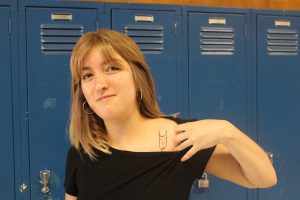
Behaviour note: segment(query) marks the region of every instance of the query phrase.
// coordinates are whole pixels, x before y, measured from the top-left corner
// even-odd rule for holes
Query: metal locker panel
[[[162,110],[167,114],[178,112],[180,110],[179,105],[178,85],[179,81],[177,73],[178,72],[176,56],[177,42],[176,29],[175,31],[176,21],[176,15],[175,11],[142,10],[118,9],[112,9],[112,29],[114,29],[124,33],[132,37],[139,46],[145,56],[156,84],[157,92],[157,99]]]
[[[189,66],[190,108],[190,117],[199,117],[203,118],[216,117],[227,119],[234,122],[242,128],[245,128],[246,122],[245,116],[246,102],[246,49],[245,26],[245,16],[236,14],[222,14],[200,13],[189,13]]]
[[[6,5],[10,2],[7,0],[0,0],[0,4],[2,5]]]
[[[299,183],[300,177],[299,171],[300,167],[299,157],[297,154],[300,143],[300,130],[299,126],[300,112],[300,64],[299,45],[300,17],[288,17],[285,12],[285,16],[275,15],[257,15],[257,39],[256,43],[257,71],[257,112],[258,142],[264,147],[266,151],[273,153],[273,163],[277,173],[278,181],[277,185],[270,189],[264,190],[259,190],[258,199],[263,200],[273,200],[300,199]]]
[[[13,128],[12,92],[11,55],[11,49],[9,29],[9,7],[0,7],[0,42],[1,46],[0,51],[0,58],[1,62],[0,67],[0,89],[1,93],[0,104],[0,132],[1,136],[0,145],[0,174],[1,180],[0,195],[0,199],[15,199],[14,184],[14,160],[13,139],[14,135]]]
[[[189,87],[189,106],[190,118],[205,119],[205,118],[216,119],[225,119],[230,121],[244,131],[246,131],[246,116],[247,102],[246,98],[247,84],[246,76],[247,68],[246,33],[245,26],[247,17],[243,14],[205,13],[196,12],[188,12],[188,39]],[[194,186],[191,191],[191,199],[196,199],[200,197],[210,199],[231,199],[234,193],[234,199],[246,199],[246,190],[214,177],[210,177],[210,183],[209,190],[201,191]]]
[[[43,198],[52,199],[64,199],[64,189],[63,185],[66,153],[69,146],[67,131],[70,103],[70,78],[69,61],[72,49],[75,43],[84,32],[92,31],[96,30],[97,14],[97,9],[77,9],[51,8],[26,8],[27,52],[27,78],[28,96],[29,128],[28,132],[31,187],[31,195],[32,199],[39,199]],[[46,194],[41,193],[42,185],[40,182],[40,171],[46,169],[51,171],[50,184],[50,192]]]

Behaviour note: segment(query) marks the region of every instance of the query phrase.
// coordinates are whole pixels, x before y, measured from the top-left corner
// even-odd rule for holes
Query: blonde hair
[[[159,108],[156,98],[156,94],[155,85],[148,66],[141,51],[132,39],[125,35],[116,31],[103,29],[98,31],[86,33],[79,40],[75,46],[72,53],[70,62],[72,79],[71,84],[71,107],[69,129],[69,135],[72,145],[77,149],[82,148],[88,155],[91,159],[95,159],[96,155],[94,149],[97,149],[105,153],[110,154],[106,130],[103,120],[97,114],[86,114],[83,110],[83,103],[86,101],[81,88],[81,74],[84,61],[92,48],[97,47],[100,53],[108,63],[114,62],[115,58],[112,56],[116,53],[120,55],[130,66],[132,70],[135,85],[139,93],[142,93],[142,100],[139,94],[137,98],[137,102],[139,106],[140,113],[145,117],[150,118],[156,118],[163,115]]]

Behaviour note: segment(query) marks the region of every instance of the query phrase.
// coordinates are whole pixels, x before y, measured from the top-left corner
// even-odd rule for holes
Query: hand
[[[178,125],[174,128],[175,132],[174,140],[175,144],[175,151],[180,151],[192,145],[192,147],[181,159],[181,161],[185,161],[190,158],[200,150],[214,146],[218,144],[223,140],[227,133],[226,128],[228,122],[224,120],[198,120],[200,121],[190,122]]]

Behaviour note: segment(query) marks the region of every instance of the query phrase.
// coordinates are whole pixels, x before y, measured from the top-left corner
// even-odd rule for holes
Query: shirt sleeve
[[[195,178],[199,178],[200,179],[210,158],[212,154],[213,153],[216,146],[214,146],[209,148],[203,149],[199,151],[188,160],[186,161],[190,166],[195,176]]]
[[[199,151],[189,159],[190,160],[185,161],[190,167],[192,171],[194,174],[195,178],[201,178],[202,175],[208,162],[216,147],[217,146],[214,146],[209,148],[203,149]],[[198,120],[196,119],[189,120],[177,118],[173,118],[174,121],[178,124],[179,124],[196,121]],[[190,146],[189,149],[191,148]]]
[[[70,195],[74,196],[78,196],[78,190],[76,178],[76,172],[78,167],[78,163],[79,159],[78,160],[79,153],[74,147],[70,147],[67,157],[65,173],[65,183],[64,181],[65,192]]]

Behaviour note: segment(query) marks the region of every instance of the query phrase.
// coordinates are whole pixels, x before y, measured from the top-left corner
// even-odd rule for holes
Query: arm
[[[198,151],[202,149],[217,145],[217,146],[206,167],[207,172],[224,179],[228,180],[245,187],[252,188],[261,188],[270,187],[276,184],[277,180],[274,169],[266,154],[257,144],[229,122],[224,120],[199,120],[201,121],[191,122],[179,125],[175,129],[176,133],[175,140],[177,150],[183,149],[189,146],[193,146],[182,159],[183,162],[188,159]]]
[[[70,194],[65,193],[65,200],[77,200],[77,197],[69,195]]]
[[[243,186],[251,188],[255,188],[257,187],[261,188],[270,187],[276,184],[277,180],[275,171],[269,159],[264,150],[261,148],[252,140],[229,122],[225,122],[224,128],[227,133],[220,141],[221,145],[218,145],[217,149],[213,154],[206,168],[207,172],[211,173],[222,178],[229,180]],[[227,170],[221,171],[217,166],[221,163],[230,173],[226,173]],[[235,170],[227,169],[231,168]]]

